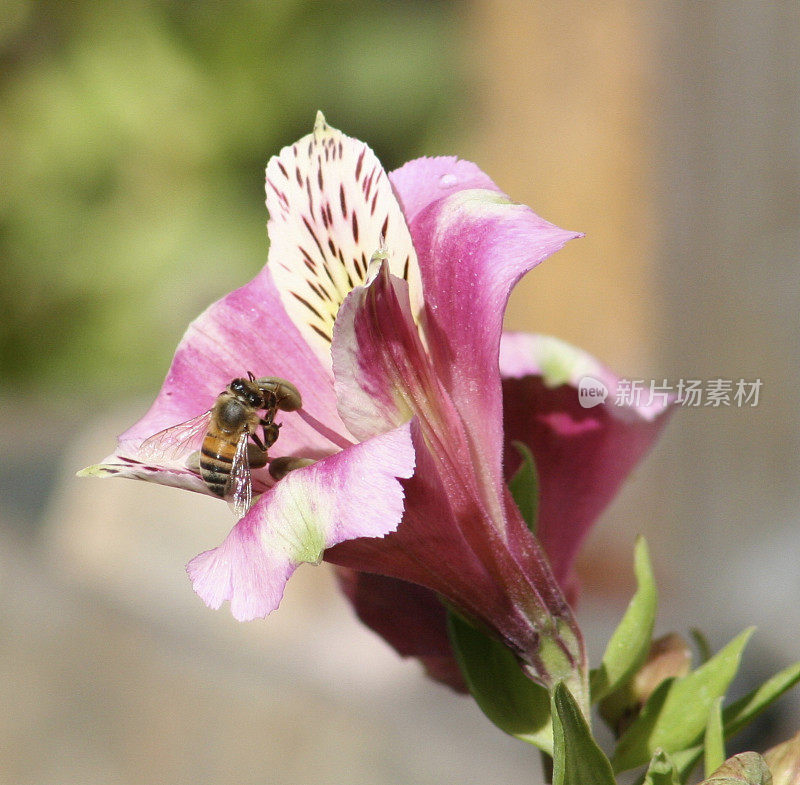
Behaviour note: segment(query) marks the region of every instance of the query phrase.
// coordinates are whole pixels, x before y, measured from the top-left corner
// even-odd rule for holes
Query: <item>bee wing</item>
[[[159,458],[176,459],[185,454],[201,448],[210,423],[212,410],[208,410],[204,413],[182,423],[167,428],[147,438],[140,446],[139,451],[148,458],[154,459]]]
[[[242,517],[248,510],[252,502],[252,488],[251,475],[248,456],[248,447],[249,433],[246,429],[239,439],[231,468],[230,481],[230,503],[237,517]]]

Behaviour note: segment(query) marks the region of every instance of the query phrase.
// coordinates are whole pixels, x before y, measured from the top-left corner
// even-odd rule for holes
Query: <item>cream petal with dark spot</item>
[[[353,288],[364,283],[371,257],[376,250],[385,249],[391,273],[409,282],[412,311],[417,316],[422,306],[421,282],[417,259],[406,222],[387,175],[372,150],[365,144],[347,136],[327,124],[322,114],[318,113],[314,131],[271,159],[267,168],[266,202],[270,215],[268,227],[270,240],[269,267],[280,291],[284,308],[328,368],[334,320],[344,299]]]

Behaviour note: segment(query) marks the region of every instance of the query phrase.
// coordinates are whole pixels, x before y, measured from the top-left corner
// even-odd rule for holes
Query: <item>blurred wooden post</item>
[[[506,329],[554,334],[588,351],[624,377],[648,378],[661,371],[654,347],[660,317],[652,282],[656,241],[653,236],[655,190],[652,181],[650,117],[646,116],[653,63],[647,3],[535,2],[528,0],[476,0],[472,3],[470,64],[479,87],[472,114],[465,123],[468,140],[465,156],[478,162],[514,200],[527,204],[545,218],[563,227],[586,232],[527,276],[515,290],[506,317]],[[582,556],[581,572],[588,587],[626,597],[633,536],[659,517],[652,491],[652,476],[645,471],[628,483],[625,493],[613,504],[613,526],[598,526]]]
[[[651,285],[653,192],[648,144],[649,126],[643,109],[650,64],[646,3],[532,2],[528,0],[476,0],[472,4],[470,66],[479,84],[473,114],[464,121],[469,139],[465,156],[477,161],[513,199],[531,206],[542,216],[563,227],[586,232],[586,239],[575,241],[527,277],[515,291],[507,316],[507,328],[551,333],[587,349],[621,373],[642,376],[651,370],[648,333],[656,316]]]

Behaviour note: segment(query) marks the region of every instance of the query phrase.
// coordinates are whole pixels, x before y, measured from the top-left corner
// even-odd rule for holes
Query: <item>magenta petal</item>
[[[195,591],[210,608],[218,609],[225,600],[230,601],[232,614],[238,621],[246,621],[266,616],[280,604],[286,582],[299,564],[281,554],[268,551],[261,545],[259,527],[251,514],[239,521],[221,545],[192,559],[186,567]],[[270,491],[261,498],[265,505],[269,503]]]
[[[278,607],[286,581],[301,562],[319,563],[325,549],[352,538],[379,538],[396,529],[403,514],[404,492],[398,478],[408,478],[413,474],[415,459],[409,428],[408,424],[348,448],[311,466],[293,471],[260,498],[232,530],[221,546],[196,557],[186,567],[195,590],[210,607],[218,608],[224,600],[230,600],[232,616],[241,621],[265,616]]]
[[[198,474],[185,467],[154,464],[115,453],[107,457],[99,464],[90,466],[78,472],[78,476],[99,478],[118,477],[141,480],[209,495],[213,494]]]
[[[657,439],[674,407],[667,401],[637,408],[616,406],[613,402],[617,378],[590,356],[556,339],[537,335],[507,334],[503,336],[500,362],[503,383],[506,476],[511,476],[521,461],[512,442],[524,442],[534,454],[540,485],[539,517],[537,535],[547,554],[557,579],[566,589],[573,579],[572,566],[581,543],[593,523],[615,495],[624,480]],[[577,387],[579,380],[587,375],[604,382],[611,392],[605,403],[589,408],[580,405]]]
[[[503,316],[511,290],[522,275],[578,234],[562,230],[542,219],[525,206],[511,203],[507,198],[492,190],[464,190],[434,203],[420,212],[410,225],[422,272],[425,303],[425,332],[439,377],[459,412],[466,428],[475,460],[475,471],[487,479],[500,478],[502,449],[502,399],[498,367],[498,358]]]
[[[402,207],[406,220],[409,224],[427,206],[456,192],[469,189],[487,189],[501,192],[488,176],[474,163],[451,156],[443,156],[430,158],[425,157],[409,161],[398,169],[390,173],[389,177]]]

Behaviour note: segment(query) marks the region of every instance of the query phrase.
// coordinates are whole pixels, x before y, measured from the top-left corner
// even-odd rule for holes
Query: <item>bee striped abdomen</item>
[[[237,443],[223,433],[214,433],[209,430],[203,442],[200,458],[200,474],[210,490],[217,495],[224,498],[228,491],[232,466],[236,450]]]

